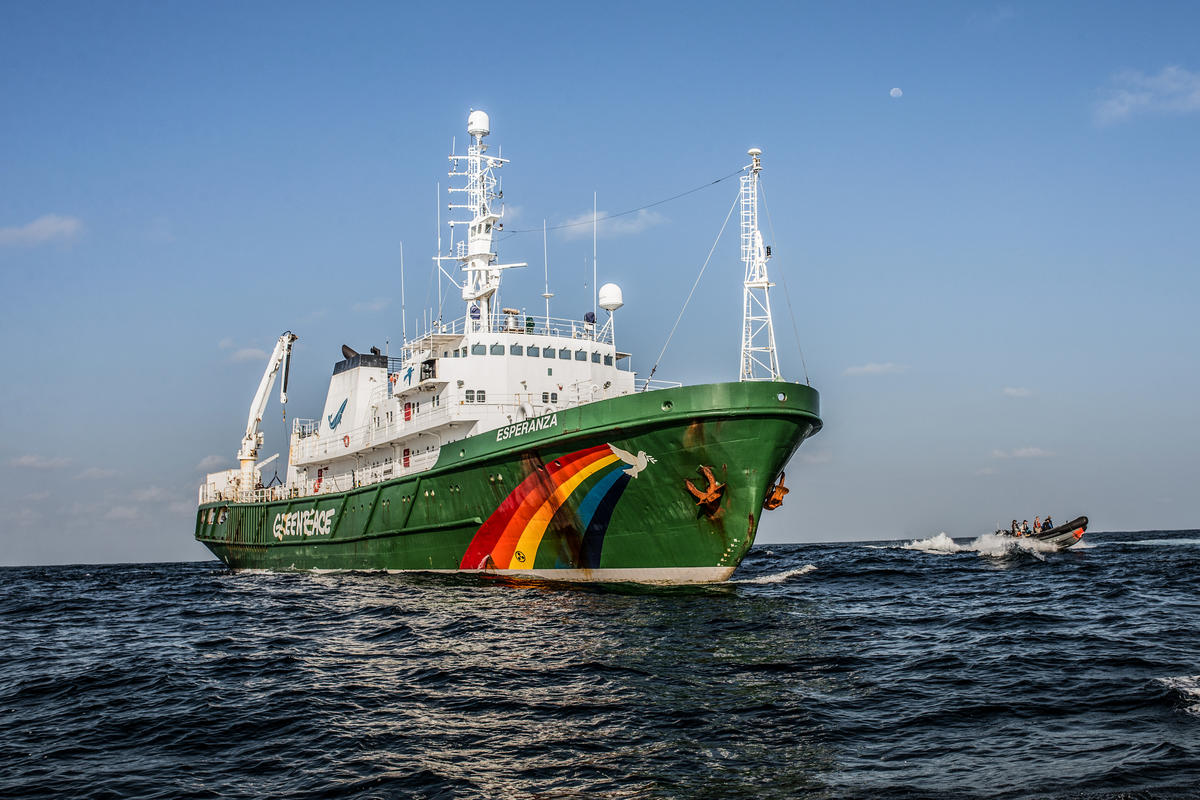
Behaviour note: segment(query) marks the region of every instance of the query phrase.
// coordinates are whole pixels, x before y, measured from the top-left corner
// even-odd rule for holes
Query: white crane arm
[[[248,461],[252,470],[256,458],[261,436],[259,429],[271,389],[282,365],[284,367],[285,379],[281,386],[280,401],[286,404],[287,371],[290,364],[290,354],[293,343],[298,337],[288,331],[280,336],[269,359],[263,375],[250,407],[246,430],[238,455],[244,471]]]

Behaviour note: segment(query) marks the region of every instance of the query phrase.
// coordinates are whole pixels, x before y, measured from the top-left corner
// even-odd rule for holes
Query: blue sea
[[[695,587],[533,584],[464,576],[343,574],[231,574],[217,563],[0,568],[0,797],[139,798],[1176,798],[1200,796],[1200,530],[1088,534],[1080,547],[1062,553],[1024,549],[994,538],[756,546],[729,584]]]

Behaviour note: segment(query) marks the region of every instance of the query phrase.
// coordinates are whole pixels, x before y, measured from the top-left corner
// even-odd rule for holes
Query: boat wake
[[[1002,557],[1019,552],[1027,553],[1044,560],[1044,553],[1057,552],[1059,548],[1052,544],[1031,538],[1022,538],[1018,539],[994,534],[984,534],[968,544],[959,544],[944,532],[926,539],[914,540],[899,548],[936,554],[975,553],[991,557]]]
[[[1156,681],[1179,695],[1185,703],[1184,710],[1189,713],[1200,715],[1200,675],[1186,676],[1159,678]]]
[[[816,570],[816,566],[812,564],[807,564],[805,566],[777,573],[752,578],[732,580],[728,583],[739,584],[775,584],[782,583],[792,578],[807,574]]]

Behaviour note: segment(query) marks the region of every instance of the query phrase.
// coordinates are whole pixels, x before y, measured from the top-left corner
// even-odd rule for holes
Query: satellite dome
[[[610,312],[617,310],[623,306],[623,301],[622,292],[619,286],[613,283],[607,283],[600,287],[598,295],[599,306],[603,309]]]
[[[490,134],[490,120],[486,112],[479,110],[473,110],[470,114],[468,120],[468,133],[473,136],[477,135],[484,136]]]

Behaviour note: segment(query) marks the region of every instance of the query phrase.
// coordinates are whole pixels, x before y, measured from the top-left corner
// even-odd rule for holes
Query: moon
[[[900,88],[892,88],[889,93],[892,98],[899,98],[904,94]]]

